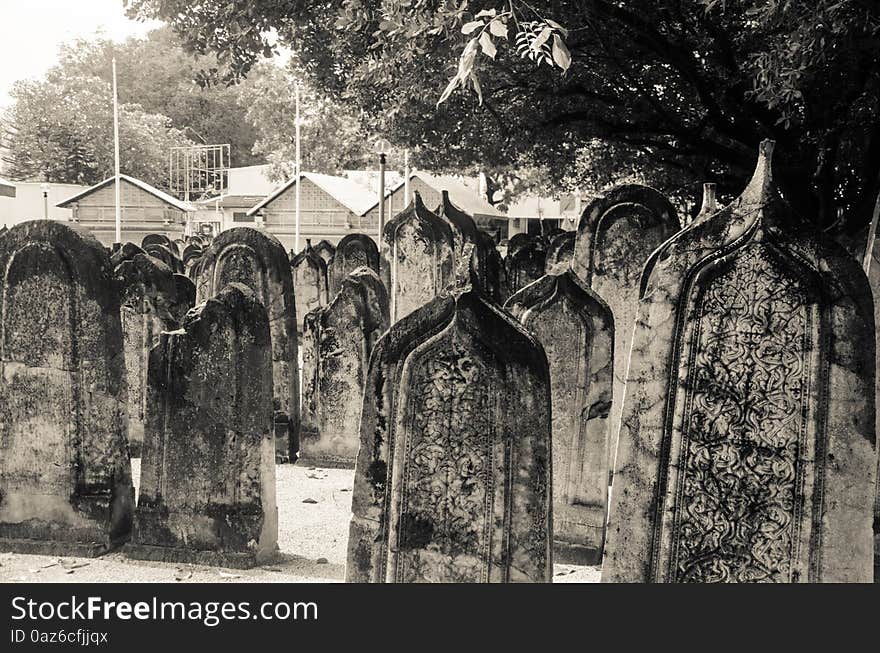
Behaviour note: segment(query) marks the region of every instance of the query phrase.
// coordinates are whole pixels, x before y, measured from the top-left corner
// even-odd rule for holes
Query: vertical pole
[[[119,141],[118,100],[117,91],[117,84],[116,61],[115,56],[112,60],[112,79],[113,101],[114,135],[114,154],[115,176],[115,243],[121,243],[121,191]]]
[[[404,195],[403,210],[410,204],[410,175],[409,152],[407,148],[404,153]]]
[[[386,155],[383,151],[379,156],[379,187],[378,191],[379,195],[378,218],[378,247],[381,254],[383,232],[385,220],[385,177]]]
[[[43,217],[44,219],[48,219],[48,192],[47,190],[43,190],[43,205],[44,212],[43,210],[44,215]]]
[[[295,238],[294,249],[295,253],[299,253],[300,249],[300,231],[301,209],[301,145],[300,122],[300,87],[298,82],[295,86],[295,153],[296,182],[295,201]]]

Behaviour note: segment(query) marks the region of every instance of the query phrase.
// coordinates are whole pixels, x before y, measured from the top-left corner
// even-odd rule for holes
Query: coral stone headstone
[[[490,299],[497,303],[502,303],[507,299],[506,288],[506,280],[503,259],[497,249],[494,239],[485,232],[478,230],[476,245],[477,257],[475,273],[481,288]]]
[[[288,459],[295,463],[299,447],[299,434],[300,428],[297,319],[291,270],[288,257],[280,242],[273,236],[252,228],[240,227],[224,231],[215,238],[202,259],[197,287],[197,302],[204,302],[230,283],[239,282],[251,288],[265,307],[269,317],[273,371],[274,402],[277,454],[280,460]]]
[[[569,270],[557,269],[513,295],[504,306],[542,343],[549,361],[552,405],[553,500],[553,529],[557,560],[592,565],[600,564],[604,541],[608,491],[608,416],[611,405],[613,372],[613,320],[609,306]]]
[[[98,556],[129,536],[134,499],[129,463],[126,416],[125,370],[119,301],[107,252],[89,232],[54,221],[37,220],[16,225],[0,239],[0,423],[0,550],[59,555]]]
[[[311,246],[311,242],[307,240],[306,248],[291,259],[291,267],[294,287],[296,307],[299,315],[303,315],[320,306],[328,305],[328,277],[326,263],[314,250]]]
[[[414,192],[412,204],[385,225],[383,236],[386,245],[390,271],[389,297],[392,324],[438,296],[453,280],[455,241],[449,223],[426,208],[418,192]]]
[[[545,263],[545,270],[548,274],[558,269],[563,270],[567,269],[570,265],[573,256],[576,237],[577,233],[574,231],[564,231],[556,235],[550,240],[547,251]]]
[[[575,273],[590,286],[612,309],[615,328],[614,395],[610,418],[609,437],[609,462],[613,465],[618,429],[633,329],[639,298],[641,273],[652,252],[679,230],[680,226],[675,210],[665,197],[652,188],[638,185],[622,185],[595,199],[586,207],[579,223],[571,265]]]
[[[338,244],[328,270],[329,280],[329,298],[335,297],[339,290],[345,278],[355,270],[361,267],[368,267],[379,275],[379,251],[375,241],[366,234],[349,234],[341,239]]]
[[[346,572],[347,582],[550,582],[552,573],[551,519],[550,382],[547,361],[540,344],[482,294],[460,285],[455,293],[442,295],[394,324],[378,343],[370,360],[362,413]]]
[[[301,444],[303,463],[324,467],[354,467],[359,445],[359,423],[368,363],[373,346],[388,325],[388,303],[386,290],[377,275],[368,268],[359,268],[346,279],[332,303],[309,314],[306,321],[304,343],[304,397],[303,416],[310,428],[304,429]]]
[[[330,264],[335,255],[336,247],[326,239],[322,239],[314,248],[316,254],[321,257],[329,271]]]
[[[546,264],[546,244],[543,238],[537,237],[528,237],[521,242],[515,242],[512,237],[505,262],[506,277],[509,295],[513,295],[526,286],[544,276]]]
[[[270,331],[266,311],[253,291],[241,284],[233,283],[189,313],[179,331],[163,333],[159,344],[151,351],[147,424],[139,496],[131,542],[125,552],[133,558],[241,567],[249,567],[270,558],[276,550],[278,525],[275,498],[274,437],[272,419],[272,371]]]
[[[844,250],[807,226],[776,193],[771,177],[772,142],[764,142],[752,182],[734,203],[673,238],[655,265],[639,307],[626,388],[603,568],[603,582],[870,582],[872,575],[872,509],[877,461],[875,450],[875,334],[869,284],[857,262]]]

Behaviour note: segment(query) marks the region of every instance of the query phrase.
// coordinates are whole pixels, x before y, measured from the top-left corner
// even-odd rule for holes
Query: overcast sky
[[[9,91],[16,80],[27,78],[39,78],[49,68],[56,63],[59,45],[77,38],[87,37],[100,33],[115,40],[123,40],[129,36],[142,35],[161,24],[157,22],[144,23],[127,19],[124,14],[123,0],[0,0],[0,108],[10,104]]]

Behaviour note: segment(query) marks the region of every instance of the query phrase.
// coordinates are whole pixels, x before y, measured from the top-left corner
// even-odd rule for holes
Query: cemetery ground
[[[22,554],[0,551],[0,583],[119,582],[198,583],[225,582],[343,582],[351,505],[354,469],[328,469],[285,464],[276,466],[276,485],[279,516],[278,554],[272,562],[247,570],[174,563],[152,562],[127,559],[119,548],[98,558],[63,557]],[[599,582],[600,567],[555,564],[553,582]],[[135,489],[139,490],[140,458],[132,458],[132,473]]]

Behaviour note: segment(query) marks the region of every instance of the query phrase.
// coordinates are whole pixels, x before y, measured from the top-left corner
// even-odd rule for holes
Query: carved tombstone
[[[490,299],[496,303],[502,304],[507,299],[504,265],[504,261],[497,249],[494,239],[485,232],[478,230],[476,246],[477,256],[475,274],[479,282],[479,286]]]
[[[119,300],[113,284],[111,266],[105,249],[88,232],[56,221],[38,220],[15,225],[0,240],[0,469],[0,550],[57,555],[95,556],[104,552],[129,536],[134,499],[129,463],[125,410],[125,374]]]
[[[613,463],[632,335],[638,302],[641,273],[651,253],[681,228],[675,210],[665,197],[652,188],[638,185],[622,185],[593,200],[586,208],[580,219],[571,266],[575,273],[608,303],[613,313],[615,328],[614,394],[609,431],[609,465]]]
[[[336,248],[329,270],[329,298],[334,297],[339,290],[344,279],[352,272],[360,267],[367,267],[379,274],[379,251],[375,241],[370,237],[364,234],[349,234],[341,239]]]
[[[509,296],[514,294],[529,284],[544,276],[546,264],[546,245],[543,239],[538,237],[530,237],[526,240],[514,243],[515,236],[511,241],[505,261],[505,268]]]
[[[127,384],[128,434],[132,456],[140,456],[143,440],[146,399],[147,368],[150,349],[157,343],[160,331],[176,329],[181,318],[194,303],[194,288],[189,280],[173,273],[167,265],[130,243],[126,244],[111,257],[114,277],[121,298],[121,317]],[[181,285],[181,279],[190,286]]]
[[[513,295],[504,306],[543,344],[549,362],[552,405],[553,505],[554,542],[558,561],[595,565],[601,562],[605,533],[608,491],[608,416],[611,405],[613,373],[613,317],[607,304],[569,269],[557,268],[555,272],[547,275]]]
[[[318,256],[311,246],[311,241],[307,240],[306,248],[291,259],[291,266],[297,310],[301,316],[316,308],[328,304],[328,280],[326,264],[322,258]]]
[[[311,428],[303,429],[301,445],[303,462],[322,467],[354,467],[359,445],[359,423],[369,357],[378,338],[388,327],[389,313],[386,289],[374,271],[364,267],[355,271],[343,282],[342,287],[332,303],[309,314],[305,322],[303,384],[303,419]]]
[[[139,498],[130,545],[126,545],[126,554],[133,558],[241,567],[250,567],[271,557],[277,548],[277,514],[275,491],[271,342],[267,313],[254,292],[243,284],[233,283],[188,314],[180,330],[162,334],[161,341],[150,353],[148,414]]]
[[[315,253],[324,261],[327,268],[329,271],[330,264],[335,255],[336,247],[326,239],[322,239],[315,247]]]
[[[197,301],[203,302],[231,282],[240,282],[254,290],[268,312],[272,348],[276,449],[279,459],[295,462],[299,448],[299,391],[297,323],[293,284],[289,259],[280,242],[269,234],[248,227],[238,227],[221,232],[206,251],[200,266],[200,276],[197,285]]]
[[[459,258],[462,254],[466,243],[476,244],[477,240],[477,229],[472,217],[457,207],[451,202],[448,192],[444,190],[441,194],[441,202],[437,209],[434,213],[447,223],[452,232],[453,240],[453,251],[455,259]]]
[[[385,225],[383,237],[386,244],[390,270],[389,296],[391,304],[391,321],[394,323],[439,295],[453,280],[454,258],[454,242],[453,233],[448,223],[426,208],[418,192],[413,192],[413,201],[406,209],[394,217]]]
[[[564,231],[556,235],[549,241],[545,262],[545,272],[549,274],[556,269],[565,269],[569,267],[573,256],[576,237],[576,232],[572,231]]]
[[[872,575],[872,506],[876,470],[875,441],[874,330],[870,291],[864,274],[849,254],[808,228],[775,191],[771,178],[772,142],[764,142],[753,180],[735,202],[673,239],[651,273],[639,310],[626,388],[603,571],[603,581],[646,582],[867,582]]]
[[[347,582],[549,582],[552,574],[551,519],[550,401],[547,359],[540,345],[511,318],[465,284],[451,294],[444,294],[395,323],[382,337],[372,355],[365,390],[353,500],[346,576]]]

